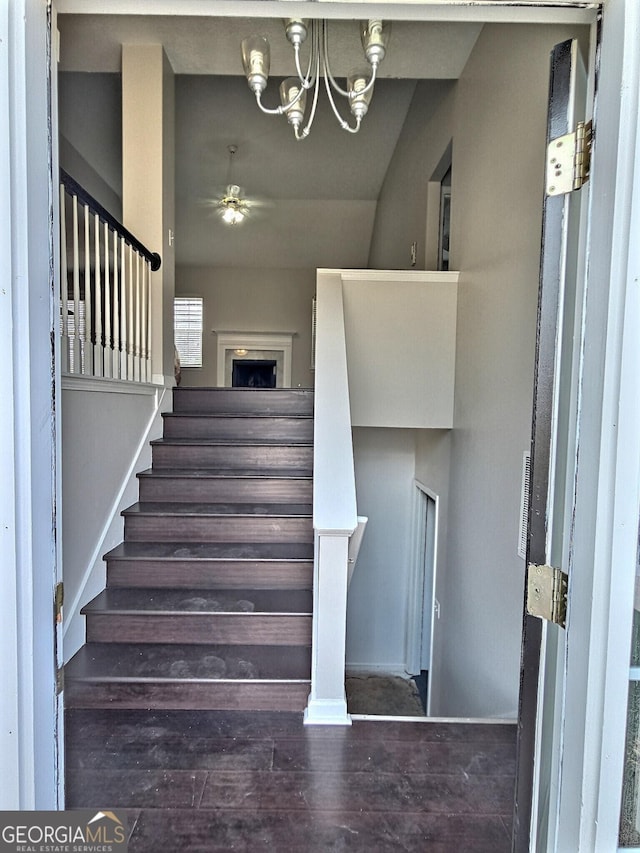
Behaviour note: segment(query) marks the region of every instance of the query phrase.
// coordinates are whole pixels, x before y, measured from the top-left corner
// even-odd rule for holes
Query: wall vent
[[[522,478],[521,493],[520,516],[520,521],[518,547],[518,556],[524,560],[526,558],[529,506],[531,471],[531,453],[528,451],[523,453]]]

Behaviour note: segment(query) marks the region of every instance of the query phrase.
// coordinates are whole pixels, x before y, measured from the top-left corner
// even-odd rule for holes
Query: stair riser
[[[312,504],[313,488],[311,479],[241,478],[236,479],[229,477],[220,478],[150,477],[139,477],[140,502],[155,502],[232,503],[236,502],[259,503],[297,503]]]
[[[294,562],[224,561],[201,561],[119,560],[107,562],[107,584],[111,587],[173,588],[194,589],[312,589],[313,569],[309,562]]]
[[[178,416],[172,415],[164,417],[164,438],[188,438],[254,440],[258,441],[267,439],[280,441],[284,443],[291,441],[313,442],[313,420],[309,418],[299,418],[243,417],[237,418],[220,416],[204,417],[194,417],[185,414]]]
[[[239,517],[235,516],[211,518],[170,516],[130,516],[125,518],[125,540],[135,542],[202,542],[206,543],[231,542],[257,543],[276,542],[313,542],[313,528],[311,518]]]
[[[179,388],[174,390],[173,399],[173,412],[221,413],[244,412],[266,414],[313,414],[313,392],[306,390],[276,389],[272,390],[220,389]]]
[[[311,473],[313,462],[313,449],[309,446],[262,446],[204,445],[186,446],[167,444],[159,444],[152,447],[153,468],[220,469],[224,470],[245,469],[271,470],[286,468],[307,474]]]
[[[285,711],[302,712],[306,706],[310,688],[309,683],[281,684],[275,683],[253,684],[235,683],[204,684],[182,683],[148,683],[79,682],[70,680],[65,684],[65,703],[67,708],[189,710],[228,710]]]
[[[296,615],[224,614],[171,614],[167,615],[147,614],[101,614],[91,613],[86,616],[87,642],[144,643],[162,642],[171,643],[265,645],[311,645],[311,617]]]

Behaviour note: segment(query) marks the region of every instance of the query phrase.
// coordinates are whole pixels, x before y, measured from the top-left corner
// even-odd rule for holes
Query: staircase
[[[310,690],[313,555],[312,494],[313,392],[308,390],[175,388],[173,412],[164,414],[164,437],[152,443],[152,468],[139,475],[140,501],[124,511],[125,541],[107,554],[107,588],[84,607],[87,642],[65,667],[65,701],[68,708],[271,710],[303,710]]]

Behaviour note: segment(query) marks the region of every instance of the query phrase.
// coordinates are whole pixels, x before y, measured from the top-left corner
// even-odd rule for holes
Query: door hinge
[[[547,147],[546,189],[547,195],[554,196],[565,194],[581,188],[589,178],[592,144],[592,121],[586,122],[579,122],[575,131],[552,140]]]
[[[60,695],[64,689],[64,666],[60,666],[56,671],[56,695]]]
[[[539,565],[530,563],[528,567],[527,580],[527,611],[529,615],[539,617],[564,627],[566,626],[568,575],[560,569],[547,565]]]
[[[54,620],[56,624],[61,624],[63,617],[64,589],[63,583],[59,582],[55,587],[54,602]]]

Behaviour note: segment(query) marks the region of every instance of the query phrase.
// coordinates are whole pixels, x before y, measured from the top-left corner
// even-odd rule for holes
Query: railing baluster
[[[146,358],[147,366],[146,371],[147,381],[152,382],[151,361],[152,322],[152,273],[150,260],[146,262],[147,272],[148,291],[147,302],[147,341]]]
[[[101,266],[100,253],[100,223],[98,214],[94,215],[94,278],[95,290],[94,294],[95,316],[95,334],[94,357],[94,375],[102,377],[104,374],[104,346],[103,339],[102,306]]]
[[[60,237],[61,241],[60,250],[60,305],[61,315],[60,319],[61,329],[61,368],[63,372],[69,372],[69,346],[68,323],[68,288],[66,218],[66,195],[64,185],[60,184]]]
[[[134,365],[135,361],[134,350],[134,314],[135,310],[134,299],[133,255],[133,249],[130,243],[128,247],[129,263],[128,290],[129,322],[128,347],[128,378],[133,381],[135,377]]]
[[[114,230],[113,235],[113,341],[112,364],[112,374],[114,378],[120,378],[120,327],[119,323],[120,317],[120,303],[118,271],[118,235]]]
[[[112,348],[111,327],[112,323],[111,318],[111,288],[109,254],[109,230],[108,225],[105,221],[104,226],[104,373],[105,377],[112,378]]]
[[[135,344],[134,351],[135,355],[134,366],[134,377],[135,381],[140,381],[141,353],[141,297],[140,262],[140,256],[136,251],[136,270],[135,293]]]
[[[127,287],[126,264],[126,243],[124,237],[120,237],[120,264],[121,272],[120,276],[121,290],[121,320],[120,324],[121,334],[120,367],[120,377],[125,380],[130,378],[128,371],[127,334]]]
[[[146,288],[146,265],[142,257],[138,254],[138,260],[140,272],[140,289],[141,293],[140,312],[140,354],[141,376],[141,381],[146,383]]]
[[[89,207],[86,203],[84,206],[84,291],[85,313],[85,335],[82,365],[82,374],[94,376],[94,350],[92,338],[92,306],[93,302],[91,288],[90,237],[90,212]]]
[[[81,325],[80,292],[79,236],[78,207],[78,200],[76,195],[72,196],[73,206],[73,304],[74,308],[73,339],[72,351],[73,353],[73,362],[70,370],[75,374],[80,374],[82,371],[82,334],[84,330]]]

